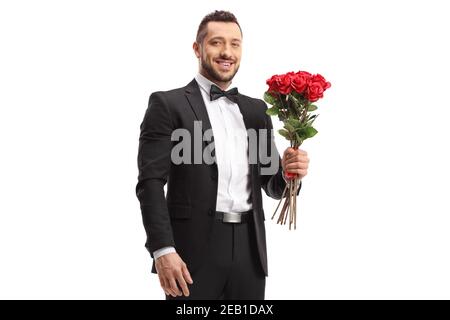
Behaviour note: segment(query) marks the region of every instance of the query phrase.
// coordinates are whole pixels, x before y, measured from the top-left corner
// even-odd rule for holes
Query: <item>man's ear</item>
[[[193,43],[193,47],[196,57],[199,58],[200,58],[200,49],[201,49],[198,43],[196,42]]]

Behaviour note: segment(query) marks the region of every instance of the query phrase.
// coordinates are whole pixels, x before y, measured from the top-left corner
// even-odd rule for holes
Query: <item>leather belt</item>
[[[250,210],[246,212],[226,212],[216,211],[215,214],[215,218],[225,223],[244,223],[248,222],[250,218],[253,211],[254,210]]]

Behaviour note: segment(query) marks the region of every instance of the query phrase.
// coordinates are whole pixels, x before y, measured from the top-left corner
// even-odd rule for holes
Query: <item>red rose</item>
[[[310,81],[306,90],[305,95],[308,100],[312,102],[314,102],[323,97],[323,92],[331,86],[330,82],[327,82],[324,77],[319,74],[316,74],[310,78]]]
[[[291,85],[291,76],[295,74],[293,72],[289,72],[289,73],[282,75],[275,75],[268,79],[266,83],[270,86],[269,87],[268,91],[271,92],[278,92],[285,95],[289,94],[292,90]]]
[[[278,92],[278,83],[277,78],[280,76],[276,75],[273,75],[271,78],[266,81],[266,83],[269,87],[268,91],[271,92]]]
[[[323,76],[319,74],[317,74],[311,77],[311,82],[319,82],[321,85],[324,91],[330,87],[332,87],[331,86],[330,82],[327,82]]]
[[[311,82],[308,86],[305,93],[306,93],[306,97],[309,101],[314,102],[323,97],[323,94],[324,90],[321,83],[319,82]]]
[[[311,74],[307,72],[303,71],[298,72],[292,76],[291,81],[291,85],[293,89],[294,90],[300,94],[304,92],[304,91],[307,87],[311,77]]]

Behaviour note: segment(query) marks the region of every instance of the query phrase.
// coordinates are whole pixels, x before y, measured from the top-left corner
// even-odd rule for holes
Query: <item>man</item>
[[[199,26],[193,49],[199,61],[199,71],[195,78],[185,87],[163,92],[155,92],[150,96],[149,105],[141,125],[138,159],[139,174],[136,193],[140,202],[144,226],[147,234],[146,246],[154,260],[151,272],[158,273],[160,284],[166,295],[166,299],[264,299],[265,289],[265,278],[268,274],[265,232],[261,188],[272,198],[280,200],[286,183],[284,172],[296,173],[301,180],[307,173],[309,159],[305,151],[287,148],[281,160],[276,148],[271,130],[263,141],[275,157],[275,171],[271,174],[262,174],[271,164],[262,162],[259,156],[255,164],[250,162],[250,149],[259,145],[260,136],[255,144],[248,136],[234,134],[247,130],[273,129],[271,119],[265,113],[267,107],[264,101],[239,94],[236,88],[229,89],[232,80],[239,68],[242,49],[242,31],[234,15],[225,11],[215,11],[204,18]],[[182,128],[196,138],[199,120],[205,137],[212,128],[213,135],[209,139],[197,141],[182,141],[194,151],[200,145],[202,151],[211,151],[214,162],[174,161],[173,147],[177,144],[172,139],[172,133]],[[183,159],[191,160],[196,157],[188,150],[182,149]],[[167,198],[163,188],[167,181]]]

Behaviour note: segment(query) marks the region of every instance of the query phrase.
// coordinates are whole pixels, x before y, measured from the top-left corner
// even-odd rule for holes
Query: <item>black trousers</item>
[[[190,297],[180,296],[178,297],[166,296],[166,300],[239,300],[243,299],[254,300],[264,300],[266,279],[262,268],[260,264],[255,239],[253,218],[249,222],[237,224],[231,223],[225,223],[219,220],[215,220],[212,229],[212,234],[203,264],[195,273],[191,273],[193,284],[188,286],[190,291]]]

